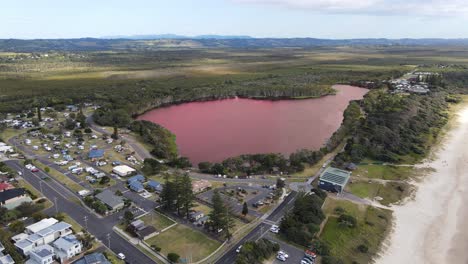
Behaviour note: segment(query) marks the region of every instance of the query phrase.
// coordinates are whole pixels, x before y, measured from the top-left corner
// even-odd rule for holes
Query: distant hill
[[[141,40],[148,40],[171,39],[250,39],[253,37],[247,36],[224,35],[207,35],[191,36],[187,36],[172,34],[160,34],[156,35],[135,35],[127,36],[123,35],[115,36],[108,36],[100,38],[102,39],[120,39]]]
[[[261,48],[292,47],[306,48],[322,46],[364,46],[368,45],[395,46],[468,46],[468,39],[342,39],[338,40],[328,39],[304,38],[255,38],[239,36],[227,36],[207,35],[187,38],[182,36],[168,34],[161,35],[133,36],[133,39],[116,36],[116,38],[108,38],[104,39],[98,38],[64,39],[39,39],[33,40],[11,39],[0,39],[0,51],[5,52],[37,52],[60,51],[92,51],[115,50],[157,50],[163,48]]]

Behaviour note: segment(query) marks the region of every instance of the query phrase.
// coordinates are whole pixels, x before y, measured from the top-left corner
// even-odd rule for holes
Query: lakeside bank
[[[466,150],[468,143],[468,105],[466,101],[458,110],[439,145],[433,151],[435,158],[417,166],[434,169],[431,173],[420,179],[412,182],[417,188],[413,198],[401,204],[392,206],[394,219],[393,230],[383,245],[383,249],[379,257],[375,259],[375,263],[388,264],[397,262],[418,264],[435,263],[467,263],[468,259],[468,231],[465,227],[465,220],[468,216],[468,210],[464,205],[468,200],[468,154]]]

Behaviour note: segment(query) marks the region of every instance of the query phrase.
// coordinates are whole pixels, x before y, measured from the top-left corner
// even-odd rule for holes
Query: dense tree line
[[[272,255],[280,250],[280,245],[269,240],[262,238],[256,242],[252,241],[249,241],[243,244],[241,250],[237,256],[235,264],[262,264],[265,260],[270,258]]]
[[[178,153],[177,146],[175,140],[175,135],[170,132],[170,131],[159,125],[148,121],[134,121],[129,125],[130,130],[134,132],[140,136],[143,141],[155,149],[151,150],[151,154],[160,159],[164,159],[173,160],[178,157]]]
[[[445,93],[436,93],[429,96],[412,95],[408,96],[401,96],[389,94],[383,91],[376,90],[369,93],[365,98],[363,102],[363,108],[366,115],[352,132],[345,148],[345,152],[338,155],[335,160],[339,164],[347,161],[358,162],[367,157],[373,159],[388,162],[399,162],[402,156],[411,155],[424,156],[427,152],[429,148],[427,142],[437,136],[441,128],[447,121],[448,117],[446,113],[447,105]]]
[[[306,247],[310,246],[315,235],[318,230],[320,225],[325,218],[325,216],[321,208],[325,198],[326,198],[326,193],[318,189],[315,189],[313,194],[300,193],[294,204],[293,210],[285,215],[281,221],[280,226],[280,233],[285,239]]]
[[[168,174],[166,177],[165,183],[162,191],[160,196],[161,200],[162,208],[168,211],[177,211],[178,215],[184,217],[188,219],[190,211],[194,206],[193,202],[195,198],[192,188],[192,183],[191,179],[188,174],[183,175],[176,175],[173,180]]]

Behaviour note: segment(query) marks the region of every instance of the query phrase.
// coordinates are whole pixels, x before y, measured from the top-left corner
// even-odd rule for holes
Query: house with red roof
[[[2,192],[6,190],[9,190],[14,188],[14,186],[8,183],[0,183],[0,192]]]

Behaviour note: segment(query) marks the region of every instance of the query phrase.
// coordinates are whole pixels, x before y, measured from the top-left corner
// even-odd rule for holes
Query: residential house
[[[0,264],[15,264],[15,262],[12,257],[8,254],[6,255],[0,254]]]
[[[15,243],[16,248],[20,251],[23,255],[28,256],[32,250],[40,246],[48,244],[61,237],[66,236],[72,234],[71,225],[65,222],[59,222],[32,234],[28,235],[26,238]]]
[[[0,183],[0,192],[2,192],[6,190],[14,189],[14,186],[8,183]]]
[[[32,202],[32,200],[23,188],[16,188],[14,189],[10,189],[0,192],[0,206],[2,206],[8,209],[13,209],[17,207],[21,204],[25,202]]]
[[[192,181],[192,189],[194,193],[198,193],[203,191],[207,189],[212,187],[212,184],[207,180],[199,180],[195,181]]]
[[[147,187],[152,190],[156,192],[157,193],[161,193],[163,189],[162,183],[161,185],[159,182],[152,180],[151,180],[147,183]]]
[[[129,184],[129,187],[131,190],[139,193],[144,191],[145,190],[143,184],[141,182],[137,181],[134,181]]]
[[[209,216],[203,216],[194,223],[195,225],[200,226],[205,225],[206,222],[209,221],[210,217],[209,219]]]
[[[54,247],[57,259],[62,263],[63,263],[69,259],[70,259],[79,254],[82,252],[82,243],[77,239],[75,235],[68,235],[63,237],[62,237],[53,242],[52,245]]]
[[[122,197],[116,195],[111,191],[106,189],[102,192],[96,195],[95,197],[107,206],[111,211],[115,211],[120,209],[124,207],[124,201]]]
[[[73,263],[74,264],[111,264],[102,253],[100,253],[96,252],[88,255],[86,255]]]
[[[57,219],[53,218],[47,218],[40,220],[40,221],[25,227],[25,232],[30,235],[39,232],[39,231],[49,227],[59,222]]]
[[[15,263],[11,256],[9,254],[5,255],[4,256],[3,252],[5,249],[1,242],[0,245],[0,264],[13,264]]]
[[[26,264],[49,264],[54,262],[54,255],[55,257],[54,249],[49,245],[42,245],[38,247],[37,247],[29,252],[30,259],[29,260],[24,263]]]
[[[135,231],[143,229],[145,227],[145,223],[141,220],[136,220],[130,223],[130,228]]]
[[[189,217],[190,221],[194,222],[199,220],[200,219],[205,216],[203,212],[198,211],[194,211],[189,214]]]
[[[144,176],[140,174],[133,176],[128,179],[127,182],[129,184],[136,181],[143,183],[146,180]]]
[[[151,226],[145,226],[144,228],[135,232],[139,239],[144,240],[146,240],[158,234],[160,234],[159,233],[155,227]]]

